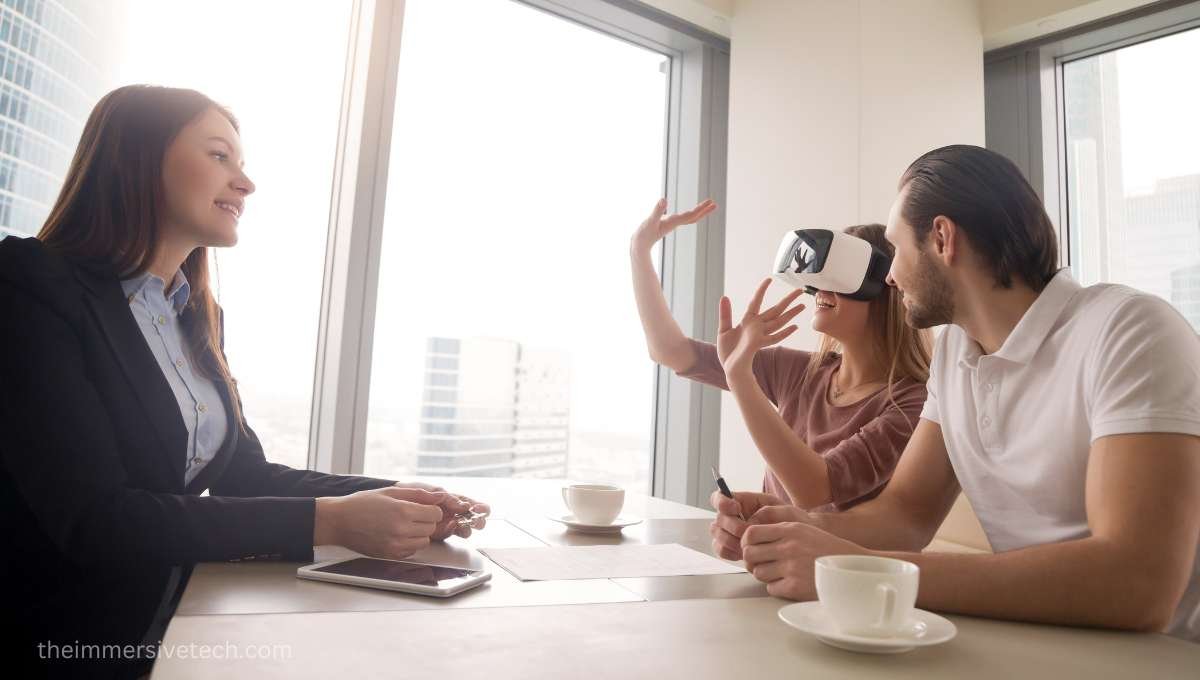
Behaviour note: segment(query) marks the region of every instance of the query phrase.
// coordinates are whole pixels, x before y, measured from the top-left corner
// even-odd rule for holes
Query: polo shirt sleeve
[[[1100,332],[1089,367],[1090,382],[1087,386],[1090,405],[1091,440],[1118,434],[1145,433],[1179,433],[1200,436],[1200,340],[1186,320],[1163,299],[1139,293],[1118,304]]]
[[[938,398],[938,381],[943,368],[939,365],[946,359],[947,347],[946,348],[949,327],[944,327],[937,333],[930,365],[929,377],[926,386],[926,397],[919,417],[940,425],[941,421]]]
[[[752,369],[760,388],[777,407],[783,396],[798,386],[811,356],[809,352],[776,346],[761,349],[753,358]],[[725,390],[729,387],[714,344],[688,338],[697,359],[692,366],[676,373],[680,376]]]

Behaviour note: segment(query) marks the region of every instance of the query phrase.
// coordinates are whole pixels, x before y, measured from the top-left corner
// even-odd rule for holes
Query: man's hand
[[[710,526],[710,533],[713,538],[713,552],[724,560],[741,560],[741,537],[749,523],[743,518],[750,518],[766,507],[794,507],[772,494],[749,492],[734,492],[733,500],[726,497],[718,491],[714,491],[710,498],[711,505],[719,514]]]
[[[816,598],[814,577],[815,559],[827,555],[859,554],[866,555],[872,552],[802,521],[749,526],[742,535],[742,551],[747,569],[760,581],[766,583],[769,595],[796,600],[811,600]]]

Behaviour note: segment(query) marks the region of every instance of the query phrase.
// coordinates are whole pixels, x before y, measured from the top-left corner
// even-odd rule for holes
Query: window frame
[[[986,146],[1013,160],[1040,195],[1059,235],[1060,266],[1071,266],[1071,232],[1067,176],[1067,149],[1064,74],[1066,63],[1200,27],[1200,2],[1171,1],[1122,14],[1040,39],[990,51],[984,54]]]
[[[308,458],[309,468],[339,474],[361,474],[364,468],[367,416],[385,201],[405,0],[355,0],[352,14],[334,172],[313,389]],[[710,197],[724,204],[728,121],[729,41],[634,0],[516,0],[534,8],[670,57],[663,192],[671,206],[689,206]],[[705,505],[711,480],[703,473],[718,460],[720,405],[719,392],[681,379],[662,367],[656,367],[655,389],[647,407],[654,410],[652,492],[655,496],[698,505]],[[664,291],[677,321],[687,335],[713,341],[716,333],[716,305],[723,287],[724,211],[719,210],[706,218],[703,228],[677,231],[663,242],[661,267]]]

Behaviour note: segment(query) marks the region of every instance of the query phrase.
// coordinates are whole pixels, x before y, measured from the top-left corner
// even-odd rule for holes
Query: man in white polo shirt
[[[764,494],[735,493],[736,503],[715,493],[714,547],[726,558],[741,557],[772,594],[795,599],[814,599],[813,560],[820,555],[856,553],[891,555],[917,563],[922,570],[918,606],[941,611],[1038,622],[1157,631],[1200,642],[1200,341],[1188,323],[1164,300],[1120,285],[1079,286],[1058,264],[1056,233],[1034,191],[1008,159],[979,147],[950,146],[924,154],[904,173],[886,232],[896,251],[889,281],[904,293],[907,321],[916,328],[948,324],[937,341],[924,412],[888,487],[875,499],[841,514],[809,514]],[[976,555],[923,553],[962,488],[974,508],[995,552]]]

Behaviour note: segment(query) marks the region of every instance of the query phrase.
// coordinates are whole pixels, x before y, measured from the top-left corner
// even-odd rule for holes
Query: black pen
[[[721,494],[738,504],[738,517],[743,521],[747,521],[743,514],[739,503],[734,498],[726,482],[720,475],[715,467],[716,466],[711,467],[712,474]]]

